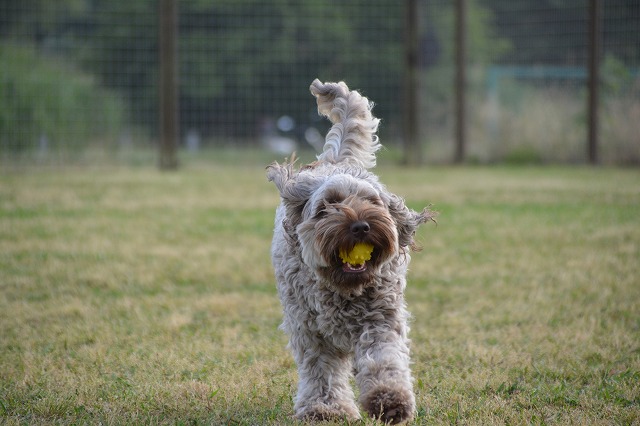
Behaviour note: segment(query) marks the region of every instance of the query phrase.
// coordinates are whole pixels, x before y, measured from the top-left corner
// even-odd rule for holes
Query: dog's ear
[[[292,226],[296,226],[301,220],[302,214],[304,207],[311,196],[320,186],[326,178],[301,171],[294,171],[292,163],[286,163],[282,164],[274,163],[267,167],[267,177],[269,181],[274,182],[279,191],[287,212],[287,220]]]
[[[405,204],[403,199],[394,194],[390,194],[388,201],[388,209],[395,221],[398,233],[399,247],[408,247],[412,250],[420,250],[420,247],[416,245],[414,238],[417,228],[422,224],[428,221],[435,222],[436,212],[431,211],[428,206],[419,213],[408,208]]]

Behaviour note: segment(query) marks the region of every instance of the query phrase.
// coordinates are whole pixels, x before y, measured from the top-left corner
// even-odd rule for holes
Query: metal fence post
[[[418,0],[406,0],[405,5],[405,66],[404,89],[405,93],[404,102],[404,125],[405,129],[404,162],[409,165],[418,165],[422,163],[422,153],[420,135],[420,104],[419,100],[420,96],[419,42],[419,15]]]
[[[464,161],[466,144],[466,35],[467,31],[466,24],[466,0],[456,0],[455,9],[455,69],[455,113],[456,117],[455,124],[455,138],[456,142],[454,158],[454,163],[460,163]]]
[[[589,38],[588,89],[588,146],[587,150],[588,160],[591,164],[595,164],[599,163],[598,152],[599,112],[599,92],[600,70],[601,44],[601,4],[600,0],[589,0],[589,7],[588,40]]]
[[[177,48],[177,0],[160,0],[159,5],[159,101],[160,120],[159,127],[160,142],[159,147],[159,168],[165,170],[176,169],[178,165],[177,150],[179,129],[178,110],[178,81]]]

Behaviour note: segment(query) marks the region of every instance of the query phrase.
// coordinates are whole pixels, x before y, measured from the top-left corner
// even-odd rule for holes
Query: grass
[[[186,166],[180,172],[163,174],[146,167],[75,168],[3,172],[0,181],[0,424],[292,424],[292,399],[296,384],[295,366],[286,348],[286,337],[277,329],[281,316],[268,255],[277,192],[264,178],[264,162],[223,160]],[[411,336],[418,409],[417,424],[638,424],[640,415],[640,173],[637,169],[579,168],[431,168],[408,170],[384,164],[377,170],[390,189],[403,195],[414,209],[432,203],[440,213],[437,226],[425,226],[417,236],[425,250],[414,254],[407,297],[413,317]]]

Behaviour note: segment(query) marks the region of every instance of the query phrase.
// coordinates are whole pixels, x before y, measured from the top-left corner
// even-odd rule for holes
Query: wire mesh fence
[[[318,149],[328,124],[317,116],[314,101],[307,89],[312,79],[343,80],[376,102],[375,114],[383,119],[380,139],[389,147],[403,147],[405,19],[404,2],[385,0],[352,1],[224,0],[208,2],[178,1],[179,149],[194,151],[223,146],[262,147],[285,155],[292,150]],[[159,139],[159,7],[155,0],[5,0],[0,5],[0,155],[3,162],[44,162],[101,161],[102,157],[126,159],[140,150],[155,150]],[[466,99],[467,161],[533,161],[586,162],[588,26],[588,1],[468,0],[465,24],[467,45]],[[601,123],[599,131],[602,163],[640,163],[640,5],[636,0],[609,0],[601,4]],[[420,144],[427,162],[450,162],[454,156],[455,1],[423,0],[419,4]]]
[[[589,1],[477,1],[469,2],[466,19],[467,35],[467,84],[466,91],[467,161],[558,162],[582,163],[587,161],[587,131],[589,117],[587,113],[589,40]],[[640,73],[640,31],[640,6],[637,2],[612,0],[601,3],[601,35],[600,126],[600,158],[603,163],[638,163],[640,159]],[[450,82],[454,73],[453,17],[452,2],[429,0],[425,8],[425,52],[432,52],[424,77],[424,109],[427,158],[447,161],[453,156],[454,92]]]

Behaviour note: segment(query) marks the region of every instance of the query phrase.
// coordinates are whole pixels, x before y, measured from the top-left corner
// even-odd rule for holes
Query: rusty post
[[[405,139],[404,148],[404,163],[410,165],[416,166],[422,164],[422,153],[420,135],[420,80],[419,57],[419,7],[418,0],[405,0],[405,51],[404,116],[404,135]]]
[[[466,0],[456,0],[455,10],[455,81],[454,85],[455,97],[455,146],[454,163],[461,163],[464,161],[466,148],[466,36],[467,32],[466,23]]]
[[[159,133],[160,138],[159,149],[159,167],[163,170],[169,170],[176,169],[178,165],[177,152],[179,130],[178,107],[178,72],[177,49],[177,14],[177,0],[159,0],[159,110],[160,114]]]
[[[601,4],[600,0],[589,0],[589,20],[588,27],[589,37],[588,82],[588,143],[587,154],[589,163],[595,164],[599,163],[598,152],[599,112],[599,91],[600,71],[601,49]]]

